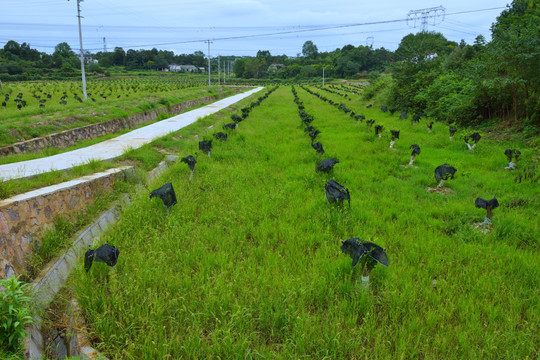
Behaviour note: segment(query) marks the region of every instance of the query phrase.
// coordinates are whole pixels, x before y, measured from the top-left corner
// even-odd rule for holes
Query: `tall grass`
[[[120,260],[114,269],[96,263],[87,275],[81,265],[74,278],[76,292],[98,348],[112,359],[202,358],[427,359],[532,359],[539,356],[540,307],[538,297],[539,255],[538,187],[534,184],[513,182],[513,174],[505,171],[504,145],[483,139],[474,152],[468,152],[458,138],[450,142],[446,127],[435,123],[433,132],[370,109],[368,115],[389,128],[402,130],[394,151],[389,149],[389,138],[378,139],[369,128],[302,90],[297,89],[307,111],[314,116],[327,156],[340,159],[330,176],[314,172],[318,157],[301,125],[289,86],[280,88],[250,114],[224,143],[214,141],[211,159],[198,151],[196,141],[181,142],[179,155],[195,154],[198,161],[192,181],[186,164],[178,163],[151,186],[171,181],[179,201],[166,217],[160,199],[149,199],[147,190],[139,192],[116,226],[102,238],[120,249]],[[371,274],[371,291],[362,291],[359,269],[351,268],[351,259],[340,251],[341,240],[357,236],[385,247],[390,259],[390,268],[376,267]],[[472,228],[471,224],[482,220],[486,213],[473,207],[476,196],[490,198],[496,194],[502,206],[494,211],[494,229],[486,235]],[[352,207],[340,209],[327,203],[323,186],[330,177],[350,189]],[[447,195],[426,192],[426,187],[435,185],[434,167],[446,162],[458,168],[457,178],[447,183],[452,191]],[[409,162],[410,145],[417,142],[423,150],[412,169],[398,166]],[[522,148],[524,163],[536,150]],[[349,104],[365,107],[358,95]],[[525,199],[521,206],[508,206],[514,199]]]

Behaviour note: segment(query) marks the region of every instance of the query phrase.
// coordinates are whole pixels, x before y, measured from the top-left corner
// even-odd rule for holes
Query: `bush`
[[[27,304],[31,301],[30,297],[25,296],[23,289],[26,285],[18,280],[18,278],[12,277],[13,278],[0,280],[0,347],[5,350],[14,352],[20,349],[22,341],[26,335],[24,327],[32,321]]]
[[[392,83],[392,78],[389,76],[381,76],[377,76],[375,81],[371,81],[369,85],[365,89],[363,93],[363,100],[371,100],[378,94],[382,92],[387,92],[389,87]]]
[[[474,123],[478,115],[474,101],[476,92],[476,87],[474,83],[471,79],[463,78],[455,74],[442,74],[434,82],[423,91],[417,94],[414,99],[416,103],[424,104],[429,114],[439,121],[454,122],[461,125]]]

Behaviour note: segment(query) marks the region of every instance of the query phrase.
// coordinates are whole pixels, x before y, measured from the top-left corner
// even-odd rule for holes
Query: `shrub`
[[[18,278],[12,277],[9,279],[4,279],[0,280],[0,348],[14,352],[20,349],[21,342],[27,334],[24,329],[27,324],[31,323],[32,319],[29,314],[29,310],[26,305],[31,301],[30,297],[26,296],[23,290],[26,285],[18,280]]]
[[[415,102],[425,104],[425,108],[430,112],[430,115],[440,121],[455,122],[462,125],[474,123],[477,117],[477,113],[475,103],[476,86],[472,80],[460,77],[455,74],[442,74],[434,82],[423,91],[419,93],[415,96]]]
[[[363,93],[363,100],[371,100],[376,97],[381,98],[386,98],[390,87],[392,83],[392,78],[389,76],[379,76],[373,81],[371,81],[370,85],[366,87]]]

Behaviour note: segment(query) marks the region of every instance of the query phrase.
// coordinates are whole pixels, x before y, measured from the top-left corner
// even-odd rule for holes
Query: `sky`
[[[364,45],[395,50],[404,36],[422,30],[420,16],[414,21],[412,11],[444,6],[444,10],[428,12],[427,30],[441,32],[447,39],[458,42],[463,39],[470,45],[480,33],[489,41],[491,26],[510,1],[504,0],[437,0],[433,1],[373,0],[369,1],[355,0],[293,0],[200,0],[196,1],[165,0],[85,0],[81,3],[83,49],[92,52],[107,50],[111,51],[116,47],[121,47],[125,50],[154,48],[172,51],[176,54],[188,54],[198,51],[209,52],[206,40],[210,40],[210,53],[212,57],[220,55],[255,56],[258,50],[269,50],[272,55],[282,55],[295,56],[301,53],[303,43],[311,39],[320,52],[331,51],[349,44],[356,46]],[[77,0],[0,0],[0,47],[10,40],[29,43],[31,47],[51,54],[58,43],[67,42],[75,52],[80,50],[77,20]]]

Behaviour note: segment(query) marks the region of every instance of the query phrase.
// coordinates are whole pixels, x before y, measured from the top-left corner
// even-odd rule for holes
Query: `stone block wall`
[[[57,216],[71,218],[77,214],[86,211],[86,207],[94,202],[96,196],[112,189],[111,185],[131,167],[122,167],[95,174],[22,194],[0,201],[0,278],[7,278],[19,274],[24,270],[26,263],[25,259],[39,243],[43,231],[51,228]]]
[[[142,124],[153,121],[161,114],[176,115],[181,113],[188,109],[204,103],[208,103],[216,100],[222,97],[222,94],[217,96],[207,97],[187,101],[182,103],[156,109],[139,113],[133,114],[127,116],[68,130],[53,134],[13,144],[12,145],[0,148],[0,156],[6,156],[12,154],[31,152],[36,152],[49,147],[63,148],[75,145],[80,141],[92,139],[109,134],[115,133],[125,129],[132,129]]]

